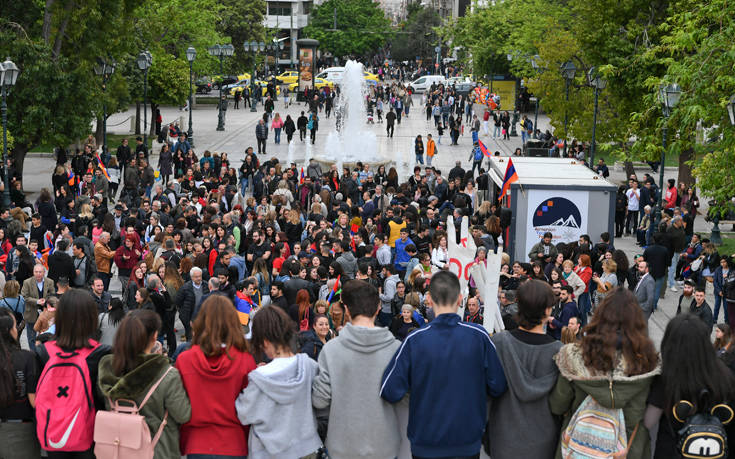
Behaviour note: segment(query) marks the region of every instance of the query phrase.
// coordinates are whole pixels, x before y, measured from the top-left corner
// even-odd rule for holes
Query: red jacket
[[[574,269],[575,272],[585,284],[585,293],[588,293],[593,271],[590,267],[583,267],[579,265]]]
[[[192,408],[190,421],[181,426],[180,435],[181,455],[196,454],[239,456],[249,455],[247,445],[249,428],[239,422],[235,408],[235,401],[242,390],[248,385],[248,373],[256,368],[255,361],[249,353],[230,348],[228,352],[232,360],[225,354],[210,358],[206,357],[198,346],[193,346],[190,350],[183,352],[176,361],[176,367],[180,373],[184,387],[189,396]]]

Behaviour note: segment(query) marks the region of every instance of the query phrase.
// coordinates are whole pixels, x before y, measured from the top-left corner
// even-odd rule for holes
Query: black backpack
[[[694,459],[728,458],[728,447],[727,434],[724,426],[733,420],[733,409],[723,403],[715,405],[707,410],[698,410],[690,401],[682,400],[674,406],[673,413],[675,419],[684,425],[678,432],[677,450],[682,457]],[[702,398],[706,398],[706,389],[703,394]]]

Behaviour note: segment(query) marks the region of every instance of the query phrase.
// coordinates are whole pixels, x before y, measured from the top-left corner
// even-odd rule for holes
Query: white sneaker
[[[673,285],[670,289],[670,291],[675,293],[678,292],[678,289],[674,286]]]

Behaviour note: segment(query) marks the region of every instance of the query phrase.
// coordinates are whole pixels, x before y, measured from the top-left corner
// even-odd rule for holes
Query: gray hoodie
[[[406,409],[405,404],[391,405],[380,398],[379,392],[383,373],[400,344],[386,328],[375,328],[357,327],[347,323],[341,331],[339,336],[327,342],[319,355],[319,373],[314,381],[312,396],[313,406],[318,409],[329,408],[329,425],[325,444],[332,459],[358,458],[386,459],[398,457],[402,439],[405,435],[407,418],[399,421],[399,410]]]
[[[490,456],[494,459],[514,459],[523,458],[550,459],[554,457],[556,445],[559,439],[559,423],[549,410],[549,396],[557,380],[558,369],[552,358],[563,345],[558,341],[535,345],[524,342],[515,337],[508,330],[491,336],[498,355],[503,366],[508,383],[509,390],[499,398],[491,402],[488,430],[490,446]]]
[[[316,422],[310,399],[311,387],[318,368],[315,362],[305,354],[298,354],[286,366],[272,374],[267,367],[275,362],[250,372],[248,376],[250,382],[237,399],[235,405],[239,420],[244,425],[251,425],[248,442],[249,448],[249,459],[268,458],[290,459],[302,457],[315,452],[321,447],[321,441],[317,433]]]

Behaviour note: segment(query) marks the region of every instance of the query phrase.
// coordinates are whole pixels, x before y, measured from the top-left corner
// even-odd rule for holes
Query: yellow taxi
[[[248,87],[250,83],[249,79],[245,80],[241,80],[231,86],[229,92],[230,96],[234,96],[236,92],[241,92],[247,85]],[[266,96],[267,85],[266,81],[259,80],[255,80],[255,84],[261,87],[261,91],[262,96]],[[276,85],[276,93],[277,97],[281,93],[280,86]]]
[[[369,72],[365,71],[363,71],[365,80],[367,80],[376,84],[380,81],[379,80],[378,76]]]
[[[249,80],[251,76],[251,74],[249,73],[244,73],[237,76],[238,81],[243,80]]]
[[[297,71],[286,71],[276,77],[280,85],[281,84],[290,84],[297,83],[299,75]]]
[[[315,82],[314,86],[318,89],[321,89],[325,87],[329,87],[330,89],[334,89],[334,83],[325,79],[321,78],[315,78]],[[298,91],[298,82],[294,82],[288,86],[290,92]]]

